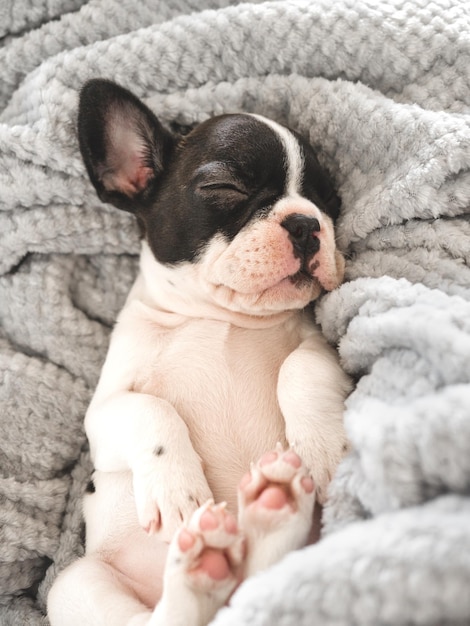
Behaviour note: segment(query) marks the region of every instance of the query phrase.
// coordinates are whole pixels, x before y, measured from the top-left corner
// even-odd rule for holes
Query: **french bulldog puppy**
[[[321,168],[312,147],[296,132],[256,114],[233,114],[210,118],[183,137],[174,137],[138,98],[112,82],[97,79],[89,81],[81,91],[78,126],[80,148],[88,174],[101,200],[135,214],[143,234],[140,272],[117,322],[96,392],[86,415],[85,425],[95,469],[92,492],[85,497],[86,555],[61,573],[49,594],[48,613],[52,626],[202,626],[208,623],[243,579],[308,542],[315,500],[323,502],[329,482],[347,448],[342,419],[345,398],[352,386],[313,321],[307,305],[324,291],[335,289],[343,279],[344,259],[335,246],[334,223],[340,204],[327,173]]]

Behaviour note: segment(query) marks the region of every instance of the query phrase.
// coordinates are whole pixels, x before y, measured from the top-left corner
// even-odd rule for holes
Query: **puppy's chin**
[[[293,310],[303,309],[310,302],[318,297],[324,289],[316,278],[298,275],[294,275],[285,277],[275,284],[258,291],[246,293],[238,291],[228,285],[220,284],[213,284],[209,285],[210,294],[214,302],[218,305],[232,311],[251,315],[262,316]]]

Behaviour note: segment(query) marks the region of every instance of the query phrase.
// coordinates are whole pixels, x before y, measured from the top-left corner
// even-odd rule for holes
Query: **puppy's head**
[[[261,315],[302,308],[322,291],[336,288],[343,278],[344,260],[336,249],[333,226],[340,204],[328,175],[320,166],[313,149],[296,133],[263,117],[246,114],[222,115],[202,123],[184,137],[174,137],[144,104],[126,90],[108,81],[92,79],[81,91],[78,128],[81,152],[91,180],[102,200],[132,213],[137,217],[153,256],[155,281],[164,281],[176,289],[233,311]]]

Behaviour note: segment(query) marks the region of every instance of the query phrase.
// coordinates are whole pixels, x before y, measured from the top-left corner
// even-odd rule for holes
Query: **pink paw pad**
[[[218,508],[214,509],[218,512],[211,509],[206,509],[200,517],[200,527],[202,531],[212,531],[217,529],[222,525],[226,533],[235,534],[238,532],[238,527],[235,518],[226,512],[225,505],[218,505]]]
[[[241,509],[252,506],[274,511],[285,509],[296,510],[300,500],[312,494],[315,490],[314,481],[308,473],[301,460],[294,450],[290,449],[285,451],[279,443],[276,449],[263,455],[257,464],[253,465],[250,471],[244,475],[239,485],[239,497]]]
[[[231,573],[228,561],[225,555],[215,549],[207,548],[201,555],[197,568],[200,572],[204,572],[210,578],[215,581],[221,581],[227,579]]]
[[[288,504],[288,496],[286,492],[281,487],[272,485],[267,487],[262,491],[257,499],[258,504],[268,509],[281,509]]]
[[[284,463],[285,462],[291,464],[294,468],[298,469],[302,466],[302,462],[299,456],[292,450],[288,450],[283,456]]]
[[[259,461],[258,465],[262,466],[270,464],[274,462],[278,459],[279,455],[277,451],[272,451],[263,455]]]
[[[201,530],[205,531],[209,531],[214,530],[218,527],[220,522],[217,516],[213,510],[207,509],[201,516],[199,522]]]
[[[312,493],[315,489],[315,484],[311,476],[306,476],[301,479],[301,484],[304,489],[308,494]]]

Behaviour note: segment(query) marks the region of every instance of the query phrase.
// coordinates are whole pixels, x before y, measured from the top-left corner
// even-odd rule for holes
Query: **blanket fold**
[[[47,592],[59,571],[84,551],[80,502],[91,470],[82,421],[105,356],[111,329],[138,269],[139,237],[133,218],[97,201],[79,154],[76,133],[78,93],[85,80],[99,76],[115,80],[141,96],[165,124],[193,125],[217,113],[244,111],[264,114],[301,132],[312,144],[336,181],[343,201],[336,238],[347,259],[345,284],[316,303],[316,317],[327,339],[338,348],[343,365],[357,382],[344,414],[352,449],[331,485],[321,542],[288,556],[271,569],[245,582],[212,622],[218,626],[382,624],[462,625],[470,622],[470,226],[470,15],[466,0],[288,0],[242,3],[219,0],[163,2],[120,0],[59,0],[53,3],[27,0],[0,8],[0,352],[0,623],[44,625]]]

